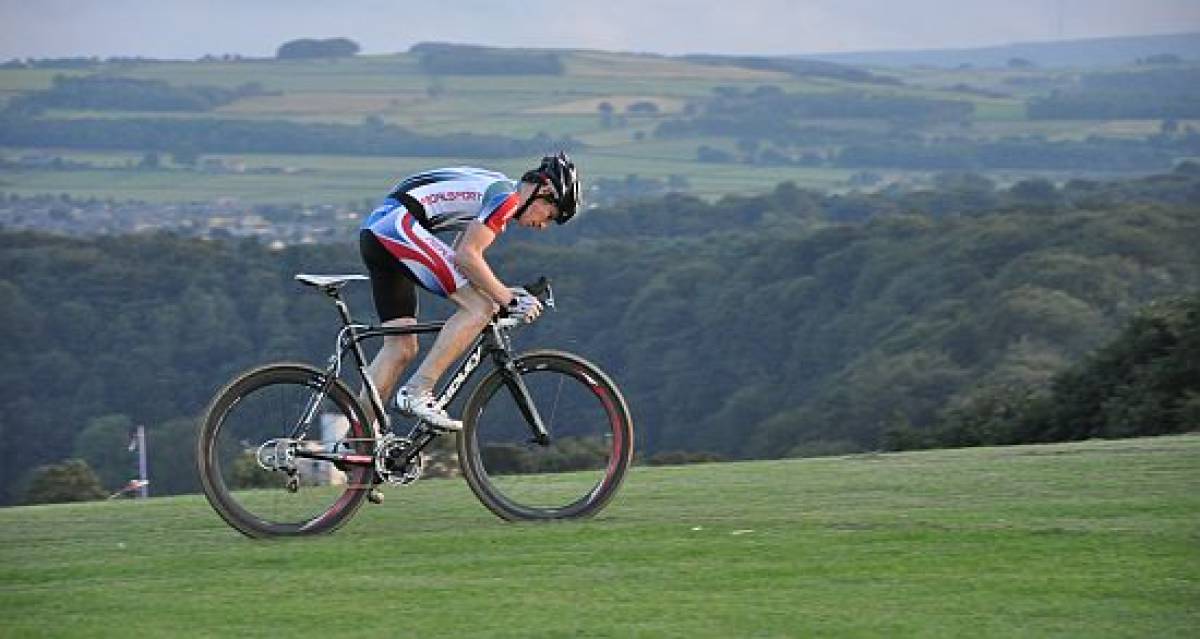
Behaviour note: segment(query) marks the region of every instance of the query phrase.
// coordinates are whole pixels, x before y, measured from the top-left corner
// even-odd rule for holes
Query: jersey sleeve
[[[484,204],[476,219],[497,234],[501,233],[518,208],[519,196],[512,182],[504,181],[498,182],[487,189],[484,196]]]

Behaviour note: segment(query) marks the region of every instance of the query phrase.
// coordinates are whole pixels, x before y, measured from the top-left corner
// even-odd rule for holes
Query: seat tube
[[[353,323],[348,307],[339,295],[334,294],[335,305],[346,329],[353,355],[356,363],[360,369],[366,367],[366,360],[358,339],[358,333]]]
[[[346,330],[346,334],[353,357],[363,382],[364,388],[368,389],[368,398],[372,404],[371,408],[380,421],[380,427],[386,428],[388,424],[385,407],[376,387],[368,375],[366,358],[359,339],[359,333],[353,322],[348,306],[336,292],[331,294],[340,317]]]

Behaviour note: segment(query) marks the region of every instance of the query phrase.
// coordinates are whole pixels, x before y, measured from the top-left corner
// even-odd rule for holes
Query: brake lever
[[[555,300],[552,287],[550,281],[544,275],[535,282],[527,285],[523,288],[541,300],[544,306],[552,309],[555,308]]]

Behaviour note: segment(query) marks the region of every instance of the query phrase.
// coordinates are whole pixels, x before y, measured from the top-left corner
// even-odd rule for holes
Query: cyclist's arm
[[[494,301],[503,306],[507,305],[513,296],[506,285],[500,281],[484,258],[483,253],[494,241],[497,234],[491,229],[479,221],[472,221],[463,234],[456,248],[455,255],[456,266],[472,283]]]

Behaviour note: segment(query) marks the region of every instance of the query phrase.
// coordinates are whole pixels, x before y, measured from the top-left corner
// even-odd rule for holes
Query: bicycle
[[[424,451],[443,433],[418,420],[403,437],[393,432],[391,418],[367,370],[362,341],[383,336],[436,333],[445,322],[418,323],[404,326],[372,326],[354,322],[340,289],[365,275],[296,275],[294,279],[331,297],[341,320],[335,350],[324,369],[302,363],[277,362],[242,372],[216,394],[198,428],[197,465],[204,494],[217,513],[232,527],[253,538],[331,533],[351,518],[365,500],[383,502],[382,484],[407,485],[421,477]],[[441,408],[453,402],[473,373],[488,359],[494,366],[477,381],[465,402],[456,446],[460,469],[475,496],[494,514],[509,521],[573,519],[593,516],[611,501],[622,482],[633,456],[633,423],[627,404],[615,383],[595,365],[569,352],[542,349],[514,355],[510,332],[520,321],[497,314],[480,333],[436,396]],[[340,376],[347,352],[359,372],[371,413]],[[527,288],[549,308],[556,306],[551,285],[543,278]]]

